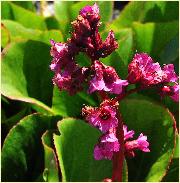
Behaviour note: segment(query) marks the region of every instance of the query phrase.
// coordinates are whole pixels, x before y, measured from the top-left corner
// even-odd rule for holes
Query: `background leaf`
[[[20,24],[14,21],[10,20],[2,20],[2,22],[6,30],[7,32],[8,30],[8,34],[6,34],[6,39],[8,39],[9,38],[11,42],[16,42],[21,40],[28,39],[40,41],[50,45],[50,39],[53,39],[59,42],[63,40],[63,36],[61,32],[59,30],[55,30],[43,31],[26,28]],[[8,43],[3,43],[2,45],[4,48],[7,44]]]
[[[26,42],[15,43],[11,45],[8,49],[3,52],[5,52],[2,59],[2,91],[1,89],[2,94],[12,99],[19,100],[35,104],[39,106],[44,108],[49,111],[52,112],[46,105],[51,106],[52,92],[52,81],[51,81],[53,73],[49,69],[50,60],[51,58],[49,54],[50,47],[43,43],[35,41],[24,41]]]
[[[42,173],[43,169],[43,148],[41,142],[41,137],[44,131],[48,129],[54,128],[56,123],[52,122],[50,117],[44,115],[36,114],[32,114],[22,119],[15,127],[11,129],[4,143],[2,150],[2,156],[1,160],[2,170],[2,181],[33,181]],[[6,171],[10,169],[12,171]]]
[[[114,20],[111,28],[114,29],[125,27],[131,27],[133,22],[135,22],[133,21],[145,23],[148,22],[167,22],[175,20],[178,20],[178,14],[179,10],[178,7],[179,5],[177,1],[175,2],[161,1],[137,2],[139,1],[135,2],[132,2],[128,3],[128,4],[121,13],[118,18]]]
[[[93,128],[87,124],[83,121],[69,118],[63,120],[58,123],[58,127],[61,134],[60,136],[54,135],[54,141],[59,160],[62,173],[62,181],[101,181],[105,178],[111,177],[111,167],[112,169],[111,161],[105,160],[98,161],[94,160],[93,153],[94,146],[97,142],[100,133],[97,129]]]
[[[13,1],[13,3],[24,8],[33,12],[35,12],[36,11],[35,6],[32,1]]]
[[[53,136],[53,131],[51,131],[49,130],[44,133],[42,137],[42,141],[44,149],[44,153],[45,153],[44,157],[45,161],[45,168],[43,174],[44,180],[47,182],[57,182],[59,181],[58,168],[59,168],[58,166],[59,164],[56,155],[53,143],[52,141],[53,139],[52,134]]]
[[[179,26],[177,21],[172,21],[174,22],[162,23],[148,23],[144,24],[136,23],[133,24],[133,28],[135,33],[134,39],[135,43],[135,49],[139,52],[145,52],[151,55],[151,57],[155,59],[162,64],[165,62],[162,60],[160,60],[160,56],[161,52],[165,49],[166,45],[176,36],[177,36],[179,30]],[[169,62],[167,63],[170,63],[170,59]]]
[[[86,91],[84,91],[80,92],[75,95],[71,96],[65,91],[59,91],[59,89],[55,86],[54,88],[53,95],[52,110],[56,113],[54,114],[60,115],[64,117],[72,116],[70,117],[80,116],[81,114],[81,110],[84,104],[86,105],[90,104],[89,105],[95,106],[97,103],[95,99],[95,95],[91,95],[91,96],[86,93]]]
[[[6,1],[2,2],[2,19],[9,19],[14,20],[18,22],[24,26],[24,27],[36,29],[42,30],[46,30],[46,25],[43,17],[36,14],[31,11],[30,11],[19,6],[11,2],[4,2]]]

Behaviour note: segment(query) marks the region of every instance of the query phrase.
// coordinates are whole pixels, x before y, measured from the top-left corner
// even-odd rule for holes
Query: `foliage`
[[[13,2],[1,1],[2,32],[1,36],[2,44],[2,70],[1,90],[2,107],[1,111],[2,131],[2,181],[100,181],[111,176],[112,168],[111,161],[106,160],[96,161],[93,158],[93,146],[101,133],[87,124],[82,120],[81,111],[83,104],[97,106],[99,102],[99,98],[95,94],[89,95],[84,91],[79,93],[72,97],[63,91],[59,92],[53,85],[51,80],[53,75],[49,68],[51,60],[49,39],[53,39],[58,42],[62,42],[67,39],[69,30],[71,30],[70,23],[77,15],[79,10],[86,5],[92,5],[94,2],[65,2],[57,1],[54,3],[55,15],[51,17],[45,17],[36,14],[34,3],[28,2]],[[121,78],[125,79],[127,72],[127,67],[135,52],[146,52],[161,64],[173,63],[178,71],[179,50],[178,43],[179,22],[178,15],[179,10],[178,2],[167,2],[163,1],[159,2],[129,2],[116,19],[112,21],[113,6],[113,2],[107,1],[98,1],[103,24],[101,30],[101,34],[104,39],[110,29],[114,30],[119,45],[118,49],[102,61],[106,64],[114,67]],[[140,152],[135,159],[127,159],[127,166],[124,166],[124,181],[178,181],[178,160],[179,156],[178,147],[178,136],[175,121],[176,120],[178,124],[178,105],[168,99],[160,100],[155,93],[149,92],[150,93],[140,92],[129,97],[120,104],[122,113],[124,120],[128,126],[138,132],[142,131],[150,137],[151,153],[143,155]],[[88,62],[87,58],[83,55],[78,55],[79,63]]]

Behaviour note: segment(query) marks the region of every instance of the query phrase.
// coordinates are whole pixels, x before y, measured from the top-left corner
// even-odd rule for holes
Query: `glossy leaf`
[[[165,49],[166,45],[177,35],[179,26],[177,21],[172,21],[174,22],[162,23],[148,23],[144,24],[136,23],[133,24],[133,29],[135,33],[134,39],[135,43],[134,44],[136,45],[135,50],[137,50],[137,52],[146,52],[151,55],[151,57],[155,59],[159,62],[160,60],[160,56],[161,52]],[[163,63],[163,61],[160,62]]]
[[[172,161],[168,170],[165,176],[162,181],[167,182],[178,182],[179,176],[179,136],[177,133],[176,138],[176,146],[173,157]]]
[[[45,19],[46,25],[48,30],[55,29],[60,30],[60,24],[54,16],[49,16],[51,17],[46,17]]]
[[[10,37],[9,32],[6,27],[5,27],[3,23],[1,23],[1,47],[5,47],[5,45],[7,45],[10,41]]]
[[[13,42],[20,41],[18,40],[28,39],[40,41],[45,43],[50,44],[50,39],[53,39],[58,42],[58,41],[62,41],[63,39],[62,33],[60,31],[56,30],[43,31],[31,29],[27,28],[20,24],[14,21],[10,20],[3,20],[2,22],[5,28],[8,32],[9,33],[5,36],[8,38],[9,36],[10,41]],[[3,47],[7,46],[5,45],[7,44],[3,44]]]
[[[136,157],[128,160],[128,164],[129,176],[130,177],[129,181],[161,181],[167,170],[170,162],[172,158],[175,145],[175,139],[174,118],[167,109],[159,105],[149,101],[137,99],[127,99],[122,101],[120,107],[121,105],[120,111],[121,109],[123,117],[125,125],[126,123],[129,130],[133,129],[136,133],[136,137],[138,137],[140,133],[147,135],[150,146],[150,151],[152,152],[146,153],[138,152]]]
[[[51,121],[51,117],[46,116],[38,114],[33,114],[24,118],[15,126],[11,130],[5,140],[2,150],[1,164],[2,168],[1,173],[3,181],[32,181],[36,179],[40,174],[43,170],[43,148],[41,142],[41,136],[45,130],[53,128],[55,124]]]
[[[13,1],[13,3],[24,8],[33,12],[35,12],[36,11],[34,3],[31,1]]]
[[[66,35],[69,30],[67,29],[70,29],[71,14],[71,10],[70,9],[73,3],[74,2],[68,1],[55,1],[54,6],[55,16],[58,21],[60,25],[61,31],[63,31],[64,35],[65,33]]]
[[[23,101],[35,104],[51,112],[53,111],[46,105],[51,105],[52,93],[52,81],[51,81],[53,73],[50,71],[49,66],[51,58],[49,53],[50,47],[43,43],[35,41],[27,41],[11,44],[9,48],[4,50],[3,54],[2,63],[2,81],[1,79],[2,84],[1,93],[5,96],[11,99]]]
[[[112,168],[111,161],[105,160],[98,161],[94,160],[93,153],[94,146],[97,142],[99,135],[100,137],[100,132],[96,129],[90,126],[83,121],[69,118],[63,120],[58,123],[58,127],[61,134],[60,136],[54,135],[54,141],[60,164],[62,175],[62,181],[101,181],[105,178],[111,178]]]
[[[43,17],[40,16],[34,13],[33,12],[23,8],[11,2],[2,2],[2,19],[9,19],[14,20],[18,22],[24,26],[24,27],[36,29],[42,30],[46,30],[46,25],[44,20]]]
[[[44,149],[45,168],[43,174],[44,180],[47,182],[57,182],[59,181],[58,172],[58,161],[55,153],[55,149],[53,147],[52,140],[53,136],[52,138],[53,131],[47,131],[43,134],[42,139],[42,141]]]
[[[67,116],[76,117],[81,115],[81,110],[83,106],[83,104],[88,105],[90,105],[95,106],[97,103],[94,97],[93,97],[89,95],[85,92],[80,92],[75,95],[71,96],[65,91],[58,91],[60,90],[56,87],[54,87],[53,96],[52,106],[52,110],[58,115],[58,114],[64,117],[69,117]]]
[[[114,29],[125,27],[131,27],[134,21],[139,22],[145,23],[146,22],[167,22],[175,20],[178,20],[178,11],[179,13],[178,5],[179,7],[178,2],[158,1],[145,2],[141,1],[137,2],[130,2],[124,9],[121,13],[118,18],[113,21],[112,26],[111,28]]]

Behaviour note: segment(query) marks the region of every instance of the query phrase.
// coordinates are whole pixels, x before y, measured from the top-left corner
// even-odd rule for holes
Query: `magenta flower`
[[[87,19],[91,25],[95,25],[96,26],[100,19],[99,10],[99,8],[96,3],[92,6],[85,6],[85,7],[81,9],[79,13],[82,17]]]
[[[176,102],[179,102],[179,85],[177,84],[171,87],[173,91],[173,93],[170,97]]]
[[[116,107],[112,105],[109,101],[106,100],[102,102],[99,108],[86,107],[82,109],[83,114],[88,122],[93,126],[97,128],[103,132],[105,133],[110,130],[109,129],[117,127],[118,123],[118,119],[116,117]]]
[[[177,83],[173,86],[166,86],[168,85],[163,86],[160,90],[160,94],[162,97],[166,96],[170,96],[170,98],[176,102],[180,101],[179,100],[179,86]]]
[[[140,53],[142,54],[135,54],[135,55],[131,63],[129,64],[128,69],[128,81],[133,84],[139,82],[145,87],[150,86],[148,85],[153,85],[161,83],[163,78],[163,74],[164,74],[160,67],[159,63],[153,63],[153,62],[152,58],[145,53]]]
[[[51,70],[55,72],[61,71],[59,70],[69,62],[72,62],[72,59],[68,58],[68,47],[66,43],[56,43],[56,42],[52,40],[50,41],[52,45],[50,52],[50,53],[53,58],[52,62],[50,66]]]
[[[134,151],[136,150],[140,150],[144,152],[150,152],[149,147],[149,143],[147,141],[147,136],[145,136],[141,133],[137,140],[127,141],[125,143],[125,153],[127,156],[134,157],[135,155]]]
[[[129,131],[127,130],[127,126],[125,125],[123,125],[124,136],[124,140],[129,140],[127,139],[133,138],[134,132],[133,130]]]
[[[115,135],[114,133],[108,133],[110,134],[103,135],[100,139],[100,143],[95,146],[94,153],[94,157],[96,160],[107,159],[111,160],[113,155],[113,152],[118,152],[120,147],[118,140]]]
[[[56,73],[53,79],[53,83],[58,86],[58,87],[60,90],[64,90],[68,91],[71,96],[77,92],[82,90],[82,85],[86,77],[86,75],[85,73],[87,69],[83,67],[81,69],[78,65],[74,64],[69,64],[69,66],[67,67],[61,72]]]
[[[107,38],[105,40],[102,44],[100,44],[98,51],[99,55],[99,59],[101,56],[102,58],[106,57],[111,54],[114,50],[118,48],[118,44],[116,40],[115,39],[114,32],[111,30],[108,34]]]
[[[163,70],[164,74],[163,78],[163,82],[176,82],[178,79],[178,77],[174,70],[174,65],[172,64],[166,64],[168,65],[164,65]]]
[[[105,91],[116,94],[119,94],[123,92],[124,86],[125,88],[128,84],[127,80],[121,80],[118,76],[114,68],[109,66],[107,66],[103,64],[99,61],[95,61],[93,67],[92,65],[92,70],[94,70],[95,74],[93,78],[92,78],[90,82],[89,93],[91,93],[97,90],[100,91],[102,90]]]

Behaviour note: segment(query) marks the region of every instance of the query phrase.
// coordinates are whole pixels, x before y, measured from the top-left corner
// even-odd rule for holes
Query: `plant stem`
[[[124,155],[124,137],[123,124],[122,117],[118,109],[117,110],[118,125],[116,133],[120,146],[120,150],[119,151],[114,153],[113,158],[113,168],[112,181],[115,182],[122,182],[123,169]]]

